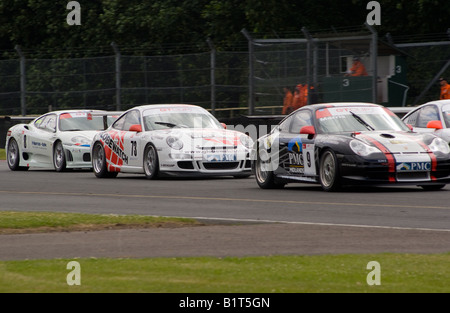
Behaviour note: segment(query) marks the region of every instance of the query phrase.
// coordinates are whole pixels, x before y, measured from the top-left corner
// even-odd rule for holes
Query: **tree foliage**
[[[45,1],[39,0],[2,0],[0,4],[0,50],[11,52],[17,44],[39,57],[46,55],[53,57],[74,55],[81,56],[103,53],[112,53],[110,43],[114,41],[129,53],[138,55],[152,51],[180,53],[190,50],[202,49],[206,47],[206,38],[212,38],[217,48],[228,48],[239,47],[239,43],[245,43],[245,39],[240,32],[244,27],[249,31],[273,36],[288,32],[299,32],[303,26],[309,29],[325,29],[363,25],[369,12],[366,7],[368,1],[349,0],[345,1],[325,0],[304,0],[300,1],[276,0],[156,0],[149,1],[135,0],[79,0],[81,8],[81,26],[69,26],[66,22],[68,0]],[[416,1],[396,0],[381,0],[381,25],[376,27],[381,35],[388,32],[395,36],[410,36],[419,34],[444,33],[449,26],[450,2],[439,0],[420,0]]]

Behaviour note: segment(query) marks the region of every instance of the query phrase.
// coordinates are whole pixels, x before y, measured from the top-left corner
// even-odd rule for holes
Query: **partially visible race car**
[[[444,140],[430,133],[421,134],[413,132],[389,109],[379,105],[368,103],[325,103],[302,107],[285,118],[268,134],[259,138],[255,143],[252,153],[253,167],[257,183],[262,189],[283,187],[286,183],[319,183],[324,191],[335,191],[346,185],[417,185],[426,190],[439,190],[450,182],[450,147]]]
[[[199,106],[184,104],[157,104],[138,106],[130,109],[124,113],[106,130],[97,134],[94,138],[92,145],[92,158],[94,174],[99,178],[116,177],[119,172],[144,174],[149,180],[162,176],[202,176],[206,175],[221,176],[247,177],[251,175],[251,168],[250,153],[253,142],[251,138],[242,132],[227,130],[211,113]]]
[[[431,101],[411,109],[402,119],[405,123],[412,126],[414,132],[427,133],[432,133],[438,136],[448,142],[450,142],[450,100],[437,100],[435,101]]]
[[[47,113],[34,119],[29,124],[23,123],[12,126],[7,132],[6,143],[6,150],[7,162],[10,169],[14,171],[19,170],[27,170],[31,167],[54,169],[59,172],[69,169],[80,168],[92,168],[90,152],[90,145],[95,134],[104,129],[113,122],[115,113],[110,113],[100,110],[60,110]]]

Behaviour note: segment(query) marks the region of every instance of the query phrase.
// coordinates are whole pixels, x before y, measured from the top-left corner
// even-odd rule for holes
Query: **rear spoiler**
[[[30,121],[34,120],[37,116],[6,116],[4,117],[5,121],[17,120]]]
[[[416,108],[414,107],[386,107],[394,113],[398,115],[403,115],[410,112],[412,110]]]
[[[108,117],[116,117],[116,119],[125,111],[107,111],[105,112],[91,112],[90,114],[93,116],[103,116],[103,121],[104,129],[106,129],[111,125],[108,125]]]
[[[274,120],[272,119],[280,120],[287,116],[288,115],[251,115],[253,116],[245,115],[241,115],[244,117],[250,119],[267,119]]]
[[[103,112],[88,112],[93,116],[103,116],[103,121],[104,127],[105,129],[109,127],[108,122],[108,117],[118,117],[125,111],[107,111]],[[15,120],[20,121],[32,121],[38,117],[40,116],[6,116],[4,117],[5,121],[11,121]]]

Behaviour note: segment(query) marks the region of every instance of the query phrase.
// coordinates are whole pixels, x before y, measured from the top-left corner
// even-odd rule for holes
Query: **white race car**
[[[437,100],[428,102],[419,106],[410,108],[410,112],[405,115],[402,119],[404,122],[412,127],[414,132],[425,133],[432,133],[450,143],[450,100]]]
[[[90,152],[90,145],[95,134],[104,129],[114,121],[114,116],[106,111],[96,110],[62,110],[58,111],[53,111],[36,118],[27,124],[18,124],[13,126],[8,130],[6,140],[6,148],[7,162],[10,169],[14,171],[19,170],[27,170],[31,167],[54,169],[59,172],[69,169],[78,168],[92,168]]]
[[[138,106],[125,112],[106,130],[97,134],[94,138],[92,145],[92,158],[94,174],[99,178],[116,177],[118,173],[137,173],[144,174],[149,179],[154,179],[160,175],[173,176],[200,176],[204,175],[246,177],[251,175],[250,151],[253,144],[252,138],[241,132],[228,130],[211,114],[206,110],[198,106],[183,104],[159,104]]]

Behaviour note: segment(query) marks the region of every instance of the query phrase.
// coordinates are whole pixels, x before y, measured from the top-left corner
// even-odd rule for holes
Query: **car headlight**
[[[72,142],[76,145],[90,146],[91,142],[91,140],[83,136],[76,136],[71,138],[71,142]]]
[[[355,154],[365,157],[370,155],[374,153],[381,153],[381,151],[377,148],[366,144],[358,140],[352,140],[350,143],[350,147]]]
[[[437,137],[428,145],[432,152],[434,153],[438,152],[446,154],[450,153],[450,151],[449,144],[445,141],[442,139],[438,137]]]
[[[166,140],[167,143],[172,149],[179,150],[183,148],[183,143],[179,138],[172,136],[168,136]]]

